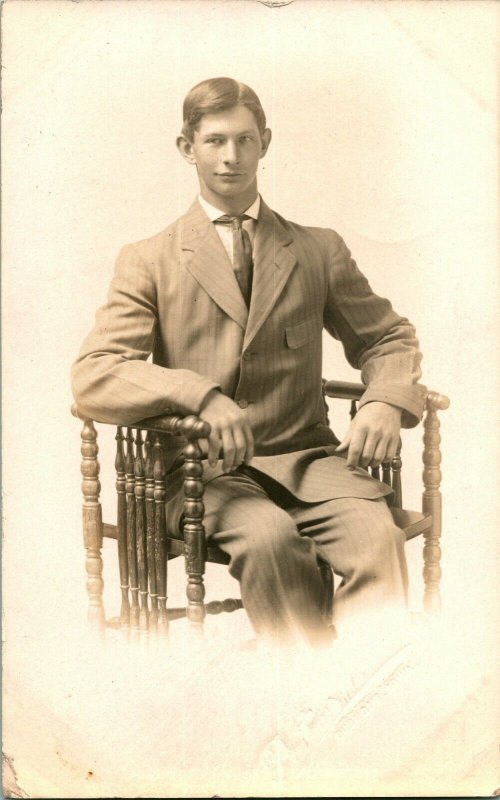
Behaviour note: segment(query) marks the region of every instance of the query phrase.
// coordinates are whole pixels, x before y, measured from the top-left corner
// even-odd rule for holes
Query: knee
[[[247,526],[244,539],[244,547],[248,554],[264,554],[269,557],[278,558],[288,551],[294,539],[299,538],[298,531],[291,517],[277,507],[264,516],[255,520],[251,526]]]
[[[363,549],[364,557],[362,561],[369,572],[377,575],[396,564],[400,564],[404,556],[405,535],[403,531],[391,522],[372,531],[366,537]]]
[[[266,572],[280,572],[280,566],[292,559],[295,551],[308,545],[301,539],[294,522],[285,512],[276,507],[275,512],[271,512],[260,518],[255,520],[252,525],[245,525],[238,539],[238,545],[233,549],[230,567],[230,571],[233,576],[239,578],[244,567],[253,564],[257,566],[266,564]]]

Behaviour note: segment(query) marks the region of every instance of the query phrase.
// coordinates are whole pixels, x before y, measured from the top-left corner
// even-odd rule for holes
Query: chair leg
[[[441,608],[440,588],[441,568],[440,564],[441,558],[440,540],[442,525],[442,501],[440,487],[442,477],[440,468],[441,458],[440,445],[441,439],[439,431],[440,425],[436,410],[449,408],[449,399],[431,391],[427,397],[426,407],[427,411],[424,423],[423,479],[425,487],[422,504],[423,512],[432,516],[432,525],[430,530],[424,534],[425,541],[423,554],[424,560],[423,574],[425,587],[424,592],[424,608],[429,613],[437,613]]]
[[[205,570],[205,550],[206,546],[203,519],[204,510],[203,497],[204,486],[202,481],[203,469],[201,461],[202,453],[197,440],[192,440],[184,449],[185,460],[184,469],[184,491],[185,495],[183,528],[185,545],[185,566],[188,578],[186,592],[188,601],[187,614],[192,632],[198,635],[202,635],[205,613],[204,601],[205,591],[203,578]]]
[[[97,434],[92,420],[86,419],[81,434],[82,443],[81,448],[82,461],[81,463],[83,503],[82,509],[84,546],[86,550],[86,563],[87,581],[86,585],[89,603],[88,612],[88,619],[92,630],[100,636],[104,636],[105,624],[105,617],[102,597],[104,585],[102,576],[103,566],[101,551],[103,539],[102,510],[99,499],[100,493]]]

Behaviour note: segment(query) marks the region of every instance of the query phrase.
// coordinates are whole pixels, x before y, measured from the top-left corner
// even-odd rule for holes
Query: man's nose
[[[239,162],[239,148],[235,142],[227,142],[226,144],[225,151],[223,157],[224,163],[229,164],[235,164]]]

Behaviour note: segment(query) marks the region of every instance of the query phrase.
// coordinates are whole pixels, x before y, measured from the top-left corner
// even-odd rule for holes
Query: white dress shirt
[[[243,213],[249,216],[251,219],[243,221],[242,225],[249,235],[250,241],[253,247],[255,232],[255,228],[257,223],[260,207],[261,199],[259,194],[256,199]],[[233,263],[233,239],[232,228],[228,225],[219,224],[214,226],[232,263]],[[203,209],[211,221],[213,222],[221,216],[227,214],[208,203],[200,194],[198,200]]]

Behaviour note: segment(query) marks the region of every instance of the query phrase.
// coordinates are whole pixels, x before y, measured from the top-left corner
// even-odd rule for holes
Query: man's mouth
[[[215,173],[220,177],[238,177],[242,175],[244,173],[230,172],[225,172],[223,173]]]

